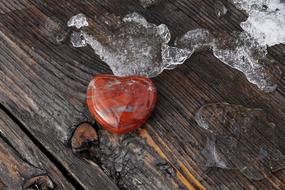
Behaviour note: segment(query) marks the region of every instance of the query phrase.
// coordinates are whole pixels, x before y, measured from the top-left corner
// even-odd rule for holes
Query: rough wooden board
[[[120,15],[124,15],[129,12],[136,11],[141,13],[150,21],[156,23],[164,23],[169,26],[174,37],[194,28],[203,27],[213,30],[241,30],[238,24],[245,16],[228,3],[224,3],[230,8],[230,15],[221,19],[213,17],[211,1],[199,0],[162,1],[160,5],[146,10],[141,7],[134,1],[118,1],[105,0],[96,2],[92,1],[33,1],[32,6],[28,9],[13,11],[1,16],[0,20],[3,26],[1,30],[5,43],[1,48],[5,54],[0,58],[5,64],[1,68],[1,98],[1,102],[20,119],[33,134],[37,138],[54,154],[60,149],[66,152],[57,155],[61,162],[76,176],[80,176],[82,181],[82,174],[74,168],[70,169],[72,163],[81,162],[67,151],[61,142],[66,142],[69,136],[69,131],[79,123],[89,119],[84,104],[84,94],[87,85],[93,74],[104,72],[110,72],[105,64],[100,61],[90,48],[74,49],[67,40],[61,45],[55,43],[54,36],[57,32],[56,26],[46,27],[51,25],[64,24],[72,15],[82,12],[91,17],[102,14],[107,11]],[[157,150],[163,158],[167,159],[194,187],[199,188],[199,181],[206,187],[210,189],[218,188],[239,189],[243,188],[272,189],[281,189],[284,184],[284,171],[279,172],[265,180],[258,182],[248,180],[238,172],[230,171],[215,170],[208,173],[202,171],[198,161],[204,159],[200,154],[204,138],[203,133],[197,126],[193,118],[194,113],[205,103],[218,102],[226,102],[245,105],[251,107],[259,107],[264,109],[268,112],[269,116],[280,128],[280,144],[284,153],[284,130],[282,126],[284,122],[285,101],[284,96],[284,79],[280,81],[278,90],[270,94],[264,94],[247,82],[242,74],[227,67],[221,63],[209,53],[204,53],[191,58],[183,65],[172,71],[167,71],[155,79],[159,94],[159,103],[152,118],[145,127],[146,131],[143,136],[153,140],[148,143]],[[284,72],[284,46],[277,46],[270,49],[271,55],[279,61],[279,65]],[[52,140],[45,138],[44,134],[55,136],[58,143],[54,145]],[[20,86],[12,89],[8,87],[16,85]],[[47,127],[39,129],[41,125]],[[68,159],[65,164],[63,159]]]
[[[15,43],[10,40],[0,31],[1,39],[0,45],[1,47],[1,89],[1,103],[8,104],[7,98],[9,97],[15,100],[12,96],[18,96],[18,101],[10,102],[14,105],[12,109],[13,113],[17,113],[21,121],[25,123],[28,128],[32,127],[34,131],[33,135],[39,137],[40,142],[46,147],[48,151],[52,152],[62,165],[67,168],[70,172],[85,189],[101,188],[118,189],[101,170],[98,166],[92,165],[86,161],[74,156],[71,151],[64,143],[68,137],[67,133],[71,132],[73,125],[73,127],[78,124],[76,121],[71,125],[69,117],[65,115],[63,110],[68,110],[69,114],[73,112],[71,117],[75,116],[79,117],[83,115],[71,105],[66,106],[66,103],[59,105],[55,103],[65,99],[60,94],[55,92],[55,90],[52,85],[56,83],[55,82],[51,80],[50,74],[44,74],[48,78],[45,80],[50,82],[45,85],[43,81],[39,76],[43,74],[39,72],[36,74],[37,68],[33,68],[36,70],[28,70],[28,65],[31,64],[37,67],[36,62],[33,58],[18,47]],[[21,87],[13,83],[18,80],[7,76],[6,74],[10,75],[11,74],[22,81],[28,82]],[[44,97],[45,100],[38,104],[39,97]],[[8,68],[3,66],[5,65],[9,67],[20,66],[17,68]],[[55,122],[56,114],[60,116]],[[56,77],[57,83],[60,84],[60,80]],[[52,103],[55,107],[48,108]],[[36,88],[39,93],[34,93]],[[10,88],[12,84],[16,88]],[[46,107],[50,111],[45,111]],[[64,123],[69,121],[68,125]],[[15,70],[14,74],[10,73]],[[61,87],[65,88],[63,84]],[[16,94],[14,94],[16,89]]]
[[[105,130],[100,130],[96,132],[95,127],[88,123],[83,123],[79,126],[78,126],[72,136],[71,144],[73,152],[89,160],[99,163],[104,172],[110,176],[120,189],[159,189],[163,190],[182,189],[180,190],[189,189],[196,189],[175,167],[171,165],[165,156],[161,156],[161,150],[159,150],[155,147],[149,146],[153,142],[142,129],[138,130],[138,133],[129,133],[126,135],[114,135]],[[203,189],[201,185],[198,188]]]
[[[196,189],[195,183],[189,182],[175,167],[170,164],[166,158],[162,156],[151,147],[145,139],[141,138],[138,134],[143,132],[143,130],[138,130],[138,133],[130,133],[126,135],[114,135],[104,130],[99,130],[99,134],[100,142],[80,155],[101,164],[102,169],[114,180],[120,189],[146,189],[169,190],[177,189],[182,190],[189,189],[193,190]],[[203,189],[202,185],[198,186]]]
[[[24,133],[17,124],[12,121],[7,114],[0,109],[0,152],[1,162],[0,166],[1,170],[0,175],[0,183],[3,184],[3,188],[2,188],[0,184],[0,190],[1,189],[22,189],[23,184],[33,177],[41,175],[46,175],[50,177],[57,189],[75,189],[64,177],[60,172],[54,165],[36,146]]]
[[[72,124],[68,123],[67,127],[63,126],[61,125],[56,129],[56,123],[53,118],[48,115],[39,108],[39,105],[45,108],[49,109],[44,103],[40,101],[39,102],[33,101],[39,98],[30,98],[27,96],[35,95],[34,92],[31,92],[32,88],[30,88],[33,84],[44,87],[45,85],[43,81],[31,70],[28,69],[29,65],[25,66],[26,64],[30,64],[33,66],[38,63],[38,57],[34,59],[24,51],[21,49],[4,34],[2,32],[2,36],[3,40],[1,46],[2,44],[3,53],[2,62],[7,64],[6,66],[2,65],[2,69],[4,73],[9,74],[9,71],[21,69],[21,67],[24,66],[22,69],[28,71],[21,74],[17,72],[16,77],[20,77],[28,83],[26,84],[27,88],[24,88],[23,91],[30,91],[28,95],[24,92],[16,96],[24,97],[25,101],[21,102],[21,101],[16,102],[16,104],[20,104],[20,107],[24,108],[23,112],[27,111],[35,117],[39,115],[44,118],[38,119],[42,126],[45,125],[51,129],[40,129],[42,134],[38,134],[39,128],[34,132],[34,136],[44,136],[39,141],[45,145],[50,143],[55,142],[52,138],[50,140],[46,138],[54,136],[59,140],[59,143],[66,143],[72,131],[72,127],[74,127],[79,123],[84,120],[85,120],[84,115],[74,122],[72,119]],[[149,158],[146,162],[145,166],[140,167],[141,171],[136,174],[132,173],[133,177],[138,176],[137,179],[142,179],[145,181],[153,181],[153,185],[150,183],[145,185],[145,188],[176,189],[181,187],[182,189],[183,184],[179,182],[179,179],[172,176],[169,177],[163,173],[166,173],[164,169],[160,169],[150,176],[147,172],[142,172],[149,170],[155,171],[159,166],[153,167],[162,162],[162,159],[154,157],[155,153],[147,149],[143,150]],[[77,172],[67,164],[73,164],[77,161],[69,155],[65,156],[64,149],[61,154],[57,153],[58,145],[54,145],[54,147],[49,147],[52,145],[48,145],[49,151],[51,151],[58,160],[63,162],[62,164],[75,176],[84,187],[89,189],[93,189],[90,184],[95,185],[96,179],[99,176],[94,172],[93,176],[90,175],[90,179],[86,178],[86,174],[82,174],[81,172],[88,172],[96,169],[96,165],[94,163],[94,168],[90,167],[83,167],[85,170],[77,169],[79,171]],[[60,112],[63,114],[60,116],[64,116],[66,109],[70,111],[66,117],[67,118],[57,118],[56,120],[60,122],[64,121],[69,122],[71,120],[67,117],[73,117],[73,115],[80,115],[74,109],[71,105],[69,108],[60,107],[56,112]],[[1,86],[6,89],[2,91],[5,99],[10,96],[11,98],[12,89],[8,89],[9,82],[14,82],[10,75]],[[27,128],[33,127],[37,127],[37,123],[33,123],[36,121],[29,121],[30,117],[25,118],[21,118],[21,120],[25,125],[27,121],[28,122],[34,122],[32,123],[28,123]],[[132,179],[128,177],[127,181],[129,185],[126,183],[125,185],[129,186],[129,187],[139,182]],[[53,93],[53,86],[49,86],[46,88],[51,89],[51,92],[46,92],[47,98],[49,98],[49,93]],[[191,187],[191,183],[184,182],[186,186]],[[54,134],[52,134],[53,130],[57,130],[59,132]],[[130,164],[126,163],[126,166],[133,166],[134,163]],[[168,183],[161,183],[161,181],[164,181],[168,179]],[[57,79],[48,78],[47,81],[52,80],[57,80]],[[48,24],[52,24],[52,21],[48,19]],[[28,19],[24,18],[27,23],[30,21]],[[33,79],[37,78],[40,81],[34,81]],[[56,84],[60,84],[62,81],[57,81]],[[67,91],[61,90],[58,94]],[[44,61],[43,64],[49,64],[48,62]],[[176,175],[175,170],[171,175]],[[21,59],[23,59],[27,62],[22,62]],[[82,105],[84,101],[83,98],[81,101]],[[18,67],[17,69],[13,68],[14,66]],[[19,55],[18,59],[15,55]],[[28,104],[24,103],[28,100]],[[30,78],[30,81],[25,79]],[[48,120],[46,125],[45,120]],[[80,109],[84,108],[83,105]],[[8,102],[2,102],[5,104]],[[63,102],[63,104],[69,104]],[[109,138],[113,138],[110,135]],[[144,147],[148,147],[145,144]],[[70,161],[67,159],[73,159]],[[127,175],[124,179],[126,180]],[[12,51],[9,50],[10,47]],[[37,91],[36,88],[33,89]],[[32,113],[36,111],[37,113]],[[26,39],[28,38],[26,35]],[[53,104],[52,102],[49,104]],[[129,152],[132,150],[128,150]],[[52,152],[55,151],[56,153]]]

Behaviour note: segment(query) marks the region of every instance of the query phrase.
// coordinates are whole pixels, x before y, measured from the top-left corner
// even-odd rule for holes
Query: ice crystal
[[[176,44],[178,48],[190,50],[188,52],[194,53],[195,51],[199,51],[207,49],[211,49],[213,53],[219,60],[233,68],[234,68],[244,73],[248,80],[250,82],[257,85],[260,89],[266,92],[272,92],[276,87],[276,76],[280,76],[279,70],[270,65],[271,61],[266,58],[267,51],[265,46],[261,45],[252,37],[248,33],[244,32],[237,32],[230,35],[226,33],[218,33],[214,35],[208,31],[204,29],[196,29],[188,32],[181,37],[176,40]]]
[[[68,27],[76,27],[78,29],[83,28],[81,27],[87,26],[89,25],[87,21],[87,19],[85,15],[81,13],[80,13],[76,15],[70,18],[70,19],[67,23]]]
[[[132,13],[127,15],[120,21],[116,23],[116,29],[112,32],[101,34],[101,36],[89,34],[91,33],[82,30],[80,34],[74,33],[72,37],[72,44],[77,47],[81,47],[85,45],[85,42],[90,45],[105,63],[107,63],[116,76],[141,75],[151,77],[157,76],[160,73],[165,69],[169,69],[176,65],[184,62],[189,56],[188,50],[184,50],[169,46],[168,43],[171,37],[167,26],[163,24],[157,25],[150,23],[143,17],[137,13]],[[104,35],[104,39],[102,41],[102,35]],[[111,15],[104,15],[107,17]],[[113,24],[107,24],[110,26]]]
[[[200,51],[202,50],[211,48],[213,46],[214,38],[213,36],[208,30],[199,28],[197,29],[191,30],[186,33],[182,36],[180,38],[176,39],[175,45],[180,48],[189,50],[191,53],[191,54],[195,52],[196,51]]]
[[[272,92],[276,87],[276,81],[281,72],[272,65],[270,65],[271,61],[266,58],[267,50],[267,46],[259,43],[257,39],[253,37],[247,32],[238,32],[230,34],[225,33],[213,34],[204,29],[199,29],[191,30],[175,41],[175,47],[168,46],[171,36],[168,28],[165,24],[156,25],[148,22],[144,17],[139,14],[134,12],[122,18],[113,15],[107,14],[96,19],[101,23],[107,24],[99,28],[84,29],[79,32],[74,32],[71,36],[71,41],[74,47],[82,47],[89,45],[93,48],[96,54],[110,67],[114,74],[118,76],[139,75],[150,77],[154,77],[161,73],[164,69],[174,69],[176,65],[181,64],[195,52],[210,49],[216,57],[224,63],[244,73],[248,80],[262,90],[266,92]],[[87,18],[83,19],[78,19],[77,26],[83,26]],[[79,17],[76,15],[69,20],[74,20]]]
[[[257,87],[266,92],[270,92],[276,89],[276,78],[274,75],[280,75],[279,70],[274,68],[274,65],[270,65],[271,61],[266,58],[267,51],[265,46],[260,45],[256,40],[246,33],[242,32],[243,33],[233,33],[231,36],[226,34],[220,35],[217,37],[213,47],[213,52],[216,57],[224,63],[242,72],[247,77],[248,81],[258,86]]]
[[[227,15],[225,14],[229,11],[227,9],[221,1],[216,1],[214,4],[215,12],[218,17],[223,17],[221,16]]]
[[[281,43],[285,43],[285,5],[284,1],[276,0],[232,0],[237,6],[238,8],[246,11],[248,15],[248,19],[244,22],[241,23],[241,27],[250,34],[262,45],[266,45],[271,46]]]
[[[85,38],[85,34],[82,32],[73,32],[70,37],[72,45],[75,47],[83,47],[87,46],[86,40]]]
[[[195,120],[201,128],[205,129],[207,136],[207,141],[204,149],[202,152],[206,159],[206,166],[211,167],[218,167],[226,169],[238,169],[247,177],[254,180],[259,180],[264,178],[268,174],[279,170],[285,168],[285,157],[279,149],[277,145],[277,139],[275,135],[275,124],[268,121],[265,112],[260,109],[252,109],[244,107],[240,105],[233,105],[225,103],[220,103],[216,104],[209,104],[204,106],[196,113]]]
[[[159,0],[139,0],[140,4],[145,8],[149,7],[159,2]]]
[[[56,18],[52,17],[47,17],[42,24],[38,26],[39,32],[40,32],[46,36],[49,41],[56,45],[60,44],[65,40],[68,35],[68,33],[65,29],[64,25]]]

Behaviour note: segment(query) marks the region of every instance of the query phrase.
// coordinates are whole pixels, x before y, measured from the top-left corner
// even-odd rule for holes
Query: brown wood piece
[[[134,171],[128,170],[127,177],[110,178],[108,168],[114,168],[116,163],[112,155],[122,155],[124,150],[128,152],[134,151],[126,141],[122,140],[117,142],[115,138],[100,130],[105,140],[99,139],[105,148],[99,155],[97,151],[87,159],[73,154],[72,150],[67,145],[74,129],[77,125],[83,121],[93,122],[85,105],[85,94],[88,83],[97,73],[112,73],[107,65],[98,58],[90,47],[78,48],[73,48],[67,36],[63,41],[57,42],[57,35],[66,35],[71,32],[66,26],[67,20],[72,16],[81,12],[85,14],[91,19],[109,12],[115,15],[122,16],[134,11],[141,13],[149,21],[157,24],[164,23],[169,27],[173,40],[188,31],[199,27],[208,29],[215,32],[224,31],[228,33],[241,30],[239,23],[246,19],[246,15],[234,7],[229,0],[222,0],[228,9],[228,14],[218,19],[214,10],[213,1],[205,0],[175,0],[161,1],[158,6],[153,6],[148,9],[143,9],[138,2],[133,0],[73,1],[64,0],[60,1],[47,0],[37,1],[24,0],[18,1],[0,1],[0,103],[4,105],[65,169],[84,189],[116,189],[120,186],[149,189],[185,187],[191,189],[285,189],[285,171],[281,170],[261,181],[253,181],[248,179],[239,172],[215,169],[206,172],[198,162],[205,159],[201,153],[205,139],[205,134],[197,125],[194,119],[194,114],[199,108],[208,103],[225,102],[242,105],[253,108],[262,108],[267,113],[270,120],[277,125],[280,148],[285,153],[284,137],[285,131],[283,126],[285,122],[285,92],[284,77],[278,82],[278,89],[274,92],[266,94],[247,81],[243,74],[226,66],[214,57],[211,52],[205,52],[194,55],[183,64],[173,70],[164,72],[153,80],[158,90],[158,103],[151,118],[144,127],[145,135],[130,136],[138,143],[135,148],[142,147],[141,151],[148,156]],[[285,53],[285,45],[277,45],[270,48],[268,58],[276,60],[278,65],[284,73]],[[20,166],[20,159],[14,160],[15,155],[13,150],[2,140],[0,144],[3,151],[7,151],[10,156],[4,158]],[[168,178],[164,170],[155,167],[155,160],[162,160],[174,170],[174,175]],[[95,32],[105,32],[107,25],[99,20],[94,24]],[[21,171],[29,170],[31,175],[38,170],[24,163]],[[118,147],[119,153],[112,152],[108,156],[107,151],[113,146]],[[0,179],[0,187],[9,185],[7,181]],[[146,146],[142,142],[143,137],[151,137],[152,141],[146,140]],[[38,164],[38,159],[32,159],[28,161],[34,165]],[[61,178],[50,177],[58,185]],[[138,184],[137,178],[144,179],[143,186]],[[103,163],[92,161],[97,156]],[[26,147],[19,141],[17,145],[24,148]],[[130,160],[139,160],[135,156]],[[122,182],[118,186],[114,182]],[[159,182],[166,186],[158,186]],[[18,178],[14,178],[18,185]],[[167,178],[167,182],[161,181]]]
[[[0,109],[0,171],[0,190],[12,189],[33,188],[35,184],[41,189],[48,189],[52,189],[56,186],[58,190],[59,189],[75,189],[67,180],[56,167],[36,146],[22,131],[20,127],[10,119],[8,115]]]

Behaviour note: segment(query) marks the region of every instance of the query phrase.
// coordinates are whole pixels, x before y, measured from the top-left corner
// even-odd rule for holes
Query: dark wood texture
[[[285,154],[284,134],[285,112],[285,92],[284,77],[279,81],[278,88],[275,92],[267,94],[261,91],[249,83],[242,74],[224,65],[209,52],[200,53],[194,55],[182,65],[173,70],[164,72],[153,80],[158,88],[158,103],[153,115],[145,126],[135,133],[120,137],[114,136],[99,129],[99,144],[82,154],[74,154],[69,145],[69,141],[76,126],[85,121],[94,122],[90,117],[85,104],[85,94],[88,83],[96,73],[111,73],[107,66],[94,53],[90,47],[82,48],[73,48],[69,41],[66,23],[71,16],[81,12],[92,18],[108,12],[121,16],[134,11],[141,13],[149,21],[157,24],[164,23],[169,27],[174,39],[189,30],[200,27],[215,31],[223,31],[230,32],[241,29],[238,23],[247,18],[245,14],[238,10],[228,1],[223,1],[229,11],[224,17],[219,18],[215,15],[213,6],[214,2],[209,0],[167,0],[147,9],[142,8],[137,1],[131,0],[69,1],[41,0],[16,0],[10,1],[0,0],[0,103],[14,115],[22,124],[25,129],[49,152],[51,157],[56,160],[77,183],[83,189],[222,189],[284,189],[285,171],[281,170],[260,181],[251,181],[237,171],[227,171],[219,169],[204,171],[198,161],[205,159],[200,151],[203,147],[205,136],[194,120],[194,114],[199,108],[207,103],[224,102],[243,105],[248,107],[264,109],[268,113],[268,118],[278,126],[280,149]],[[271,59],[275,59],[284,73],[285,51],[285,45],[278,45],[269,49]],[[138,149],[139,153],[146,156],[142,163],[135,156],[125,159],[124,154],[133,154]],[[126,169],[122,172],[114,172],[117,162],[121,166],[134,167],[139,162],[133,173],[132,168]],[[59,33],[65,39],[58,43]],[[7,150],[12,149],[0,141],[1,146],[5,146]],[[122,163],[115,159],[124,157]]]
[[[56,189],[75,189],[63,176],[61,173],[36,146],[20,129],[18,125],[12,121],[6,113],[0,110],[0,158],[1,161],[0,166],[0,190],[13,189],[21,189],[33,178],[39,176],[47,176],[51,179],[45,181],[52,183]]]

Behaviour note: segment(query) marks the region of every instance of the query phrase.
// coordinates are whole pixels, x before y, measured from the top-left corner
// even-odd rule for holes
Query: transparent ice
[[[214,44],[213,49],[213,54],[220,60],[224,63],[240,71],[245,75],[249,82],[250,82],[258,86],[257,87],[266,92],[271,92],[275,90],[277,86],[277,80],[280,75],[280,70],[274,67],[274,65],[270,60],[266,58],[267,51],[265,46],[260,45],[255,39],[245,32],[238,32],[231,35],[224,34],[217,37]]]
[[[139,75],[150,77],[154,77],[161,73],[164,69],[174,69],[176,65],[181,64],[195,52],[206,50],[212,50],[215,56],[224,63],[244,73],[248,80],[262,90],[266,92],[270,92],[276,89],[276,83],[280,75],[280,70],[266,57],[267,53],[267,45],[262,44],[248,32],[236,32],[231,34],[223,33],[211,33],[207,30],[198,28],[190,31],[176,39],[174,47],[168,45],[171,37],[168,27],[164,24],[156,25],[148,22],[144,17],[139,14],[134,12],[122,18],[109,14],[96,18],[101,23],[105,23],[106,26],[101,26],[97,28],[85,28],[78,32],[74,32],[71,36],[71,41],[74,47],[82,47],[89,45],[93,48],[96,54],[110,67],[114,74],[118,76]],[[86,17],[80,20],[77,26],[88,25]]]
[[[241,23],[241,27],[257,40],[261,45],[266,45],[271,46],[282,43],[285,43],[285,1],[275,0],[232,0],[235,5],[240,9],[246,11],[248,15],[248,19],[244,22]]]
[[[85,38],[85,34],[82,32],[75,32],[75,31],[71,34],[70,38],[71,42],[74,47],[83,47],[87,46],[87,44]]]
[[[121,21],[116,23],[116,29],[111,32],[103,32],[99,35],[93,35],[86,31],[82,30],[80,34],[74,32],[71,40],[73,45],[77,47],[85,46],[85,42],[92,47],[97,55],[99,55],[102,60],[107,63],[116,76],[141,75],[151,77],[157,76],[160,73],[165,69],[169,69],[178,64],[182,64],[189,56],[189,51],[169,46],[168,43],[170,40],[171,36],[167,26],[163,24],[157,26],[157,25],[147,22],[146,19],[137,13],[132,13],[125,16]],[[105,15],[104,17],[112,16],[110,15]],[[113,24],[108,23],[109,27]]]
[[[214,55],[221,61],[229,66],[238,70],[245,74],[249,82],[250,82],[258,86],[257,87],[266,92],[271,92],[277,88],[276,81],[279,75],[280,75],[280,71],[271,64],[271,61],[266,58],[267,51],[265,46],[260,45],[259,43],[246,32],[235,32],[230,35],[226,33],[220,33],[212,34],[208,31],[204,29],[196,29],[188,32],[176,40],[176,46],[182,49],[186,49],[193,53],[196,51],[206,50],[204,49],[212,50]]]
[[[139,0],[140,4],[145,8],[149,7],[159,2],[159,0]]]
[[[277,126],[273,123],[267,120],[266,114],[263,110],[247,108],[240,105],[233,105],[226,103],[218,103],[214,104],[208,104],[204,106],[196,113],[195,118],[196,121],[201,128],[205,130],[207,137],[204,149],[202,152],[206,159],[204,164],[208,167],[217,167],[227,169],[237,169],[247,177],[254,180],[261,180],[271,173],[285,168],[285,156],[279,149],[275,131]]]
[[[70,19],[67,23],[68,27],[77,27],[75,28],[79,29],[85,26],[88,26],[88,22],[87,19],[85,15],[81,13],[80,13],[76,15],[70,18]]]
[[[68,33],[63,25],[58,19],[54,18],[47,17],[43,23],[38,28],[40,32],[47,36],[47,39],[54,44],[60,44],[65,40],[68,35]]]
[[[200,28],[192,30],[191,30],[186,33],[179,38],[176,39],[175,44],[178,48],[185,49],[192,53],[191,54],[195,52],[196,51],[200,51],[211,48],[214,44],[214,37],[208,30]]]
[[[218,17],[223,17],[228,11],[224,4],[220,1],[218,0],[219,1],[215,1],[214,4],[215,12]]]

